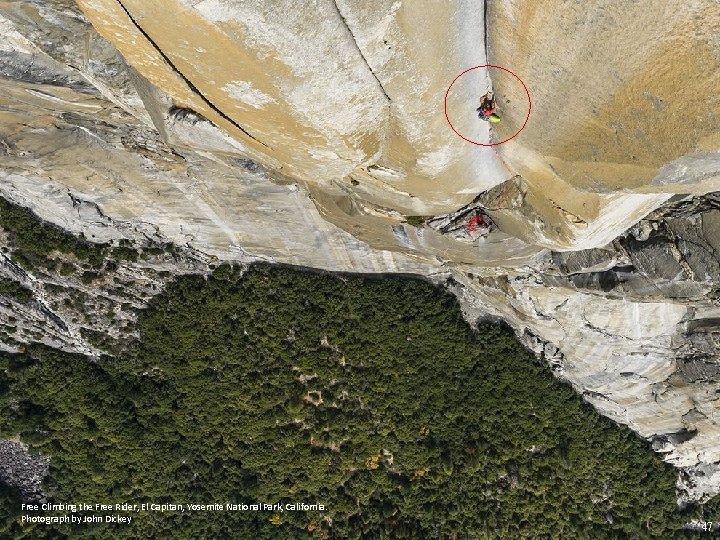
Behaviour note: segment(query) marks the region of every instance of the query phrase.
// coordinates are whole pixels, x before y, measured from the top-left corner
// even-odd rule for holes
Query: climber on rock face
[[[492,91],[490,91],[480,98],[480,106],[476,110],[480,119],[493,123],[497,123],[500,122],[500,117],[496,113],[496,103],[494,95]]]

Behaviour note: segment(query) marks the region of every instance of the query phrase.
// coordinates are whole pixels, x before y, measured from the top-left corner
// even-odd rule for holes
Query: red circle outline
[[[501,66],[488,64],[484,64],[467,69],[458,75],[450,84],[444,96],[444,111],[446,119],[449,125],[454,132],[465,141],[478,146],[490,147],[502,144],[516,137],[525,127],[529,119],[532,108],[532,102],[528,88],[522,80],[512,71]],[[447,99],[451,88],[459,78],[470,71],[486,67],[490,67],[500,69],[509,73],[517,79],[522,85],[528,98],[529,108],[524,122],[520,129],[510,137],[502,141],[494,143],[488,144],[479,143],[465,137],[456,130],[449,118],[447,110]]]

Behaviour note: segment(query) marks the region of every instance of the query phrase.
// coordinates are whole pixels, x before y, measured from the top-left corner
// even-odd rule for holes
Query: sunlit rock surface
[[[599,247],[676,193],[702,193],[720,189],[720,98],[714,90],[720,86],[720,7],[713,0],[693,0],[676,5],[661,1],[604,3],[600,2],[573,3],[560,0],[544,0],[537,2],[488,2],[489,54],[491,62],[514,69],[526,82],[532,95],[533,109],[526,130],[499,150],[506,165],[522,176],[527,195],[524,206],[515,210],[522,216],[541,216],[531,231],[524,220],[515,216],[502,217],[502,222],[515,217],[510,227],[521,236],[558,249]],[[511,104],[503,108],[506,121],[497,126],[501,139],[512,133],[525,117],[523,89],[510,76],[503,76],[494,81],[496,92]]]
[[[0,262],[0,276],[19,280],[34,291],[37,303],[0,305],[0,317],[17,317],[15,341],[33,340],[93,356],[99,349],[85,337],[89,331],[116,336],[132,326],[133,311],[75,321],[75,312],[53,302],[53,286],[84,294],[99,314],[120,301],[140,310],[168,281],[157,273],[207,272],[213,262],[265,260],[340,271],[413,273],[447,284],[461,300],[469,320],[490,315],[507,319],[529,345],[598,410],[649,439],[668,461],[682,468],[688,496],[698,499],[720,491],[719,375],[720,198],[708,193],[719,189],[718,74],[720,9],[716,2],[695,0],[679,12],[659,2],[613,7],[553,1],[491,3],[487,18],[478,2],[254,1],[31,0],[0,5],[0,194],[52,222],[95,241],[173,242],[185,249],[183,256],[120,265],[121,294],[108,283],[86,284],[57,276],[21,275],[5,257]],[[472,145],[454,134],[445,121],[444,97],[450,83],[463,70],[490,62],[510,68],[527,84],[534,105],[526,127],[514,140],[495,148]],[[487,143],[511,136],[528,114],[524,89],[511,77],[476,69],[448,94],[448,111],[463,134]],[[453,212],[470,203],[484,209],[497,226],[486,236],[466,242],[421,224],[424,218]],[[504,120],[491,131],[475,115],[478,98],[493,84]]]

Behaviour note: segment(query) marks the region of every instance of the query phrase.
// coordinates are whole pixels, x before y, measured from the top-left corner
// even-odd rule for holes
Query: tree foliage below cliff
[[[131,526],[90,525],[72,529],[72,537],[107,535],[112,537],[285,538],[309,533],[336,538],[482,537],[663,536],[683,523],[675,507],[675,473],[631,432],[598,415],[522,348],[508,328],[485,323],[474,333],[462,319],[456,299],[423,281],[395,278],[342,277],[259,266],[245,273],[222,266],[211,278],[181,277],[139,320],[143,339],[127,354],[96,362],[50,349],[30,348],[25,354],[2,356],[0,383],[4,408],[0,426],[3,437],[19,434],[37,450],[52,456],[48,492],[58,502],[300,502],[325,504],[325,512],[262,513],[140,513]],[[69,528],[32,525],[21,528],[9,518],[4,531],[18,537],[54,537],[71,533]]]

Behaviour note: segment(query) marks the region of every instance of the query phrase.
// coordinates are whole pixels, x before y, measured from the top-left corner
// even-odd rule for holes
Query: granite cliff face
[[[78,0],[0,2],[0,195],[91,241],[142,246],[174,242],[179,252],[120,262],[104,281],[18,268],[4,252],[0,276],[20,282],[34,294],[32,303],[2,299],[3,347],[12,350],[34,340],[92,356],[103,348],[96,336],[132,332],[132,309],[141,309],[175,272],[207,272],[214,262],[265,260],[340,271],[414,273],[444,283],[460,297],[470,321],[482,316],[502,317],[598,410],[637,431],[682,470],[687,497],[700,499],[720,491],[720,453],[718,419],[720,233],[720,163],[718,78],[720,8],[716,2],[695,0],[680,15],[658,3],[620,8],[555,1],[490,3],[487,14],[473,2],[314,2]],[[461,71],[487,62],[511,68],[527,83],[534,103],[528,126],[512,141],[494,148],[473,146],[455,135],[446,123],[442,100],[450,83]],[[502,140],[519,128],[527,111],[520,86],[510,77],[476,70],[448,95],[448,109],[462,131],[481,141]],[[475,115],[478,97],[493,85],[504,119],[494,134]],[[478,208],[493,224],[480,235],[467,234],[466,223]],[[65,300],[80,293],[97,316],[82,321]]]

